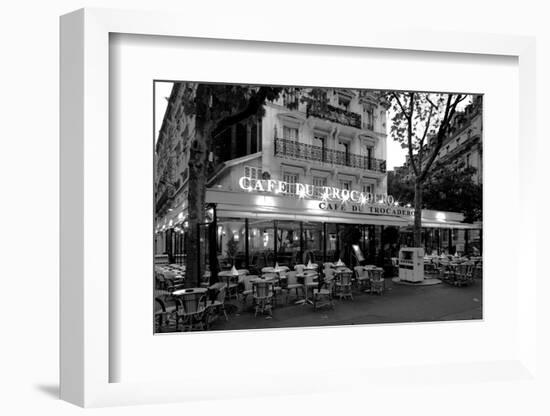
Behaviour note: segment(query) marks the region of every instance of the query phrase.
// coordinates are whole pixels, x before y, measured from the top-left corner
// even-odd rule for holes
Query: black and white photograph
[[[154,81],[154,281],[154,333],[401,323],[482,319],[482,256],[483,98],[480,94],[350,89],[339,88]]]

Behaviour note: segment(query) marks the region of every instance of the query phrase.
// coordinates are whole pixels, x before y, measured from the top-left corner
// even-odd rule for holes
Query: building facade
[[[256,271],[267,265],[331,261],[341,258],[347,263],[362,261],[381,264],[385,256],[396,256],[395,234],[387,230],[391,228],[397,230],[410,224],[414,213],[410,208],[399,206],[387,193],[386,160],[386,121],[388,104],[380,92],[343,89],[326,89],[323,101],[312,100],[307,89],[286,90],[276,101],[265,103],[265,113],[261,119],[233,125],[214,139],[208,172],[206,198],[207,221],[201,233],[203,243],[200,247],[186,248],[185,236],[187,224],[187,165],[189,158],[189,140],[194,131],[194,119],[186,115],[177,100],[183,86],[175,83],[156,144],[155,251],[159,257],[169,256],[169,261],[185,261],[186,249],[199,249],[203,266],[207,269],[211,251],[215,250],[221,268],[234,265]],[[441,226],[466,227],[461,217],[448,212],[445,219],[437,218],[437,213],[425,211],[425,219]]]

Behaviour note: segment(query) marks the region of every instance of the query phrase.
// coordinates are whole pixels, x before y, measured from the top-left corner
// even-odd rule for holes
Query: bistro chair
[[[214,301],[213,299],[207,306],[210,310],[214,310],[218,313],[223,313],[227,322],[228,316],[226,312],[225,305],[226,291],[226,287],[224,284],[218,291],[218,292]]]
[[[383,277],[384,272],[383,269],[377,268],[378,269],[374,269],[370,270],[370,274],[371,282],[370,281],[371,289],[371,293],[381,294],[384,292],[385,288],[385,281]]]
[[[252,280],[257,279],[258,279],[258,276],[254,275],[247,275],[243,277],[243,285],[244,289],[240,294],[241,298],[240,301],[245,304],[246,304],[247,297],[253,293],[253,287]]]
[[[202,329],[204,329],[204,324],[203,319],[206,309],[206,296],[191,292],[177,297],[182,308],[176,312],[176,331],[179,327],[179,321],[181,320],[183,326],[182,330],[194,330],[198,325]]]
[[[163,330],[167,328],[170,322],[170,318],[173,317],[177,309],[177,304],[174,302],[169,302],[170,297],[165,298],[155,297],[155,307],[154,312],[156,328],[156,332],[163,332]]]
[[[334,310],[333,294],[334,284],[334,274],[327,276],[326,274],[321,286],[322,287],[313,290],[313,304],[314,310],[324,307],[329,307]]]
[[[358,286],[360,290],[366,290],[370,289],[370,277],[368,271],[362,266],[355,266],[354,268],[357,285]]]
[[[470,285],[473,281],[473,263],[463,263],[456,266],[456,274],[455,285],[459,286]]]
[[[253,283],[253,295],[255,306],[255,311],[254,316],[257,316],[258,312],[264,313],[268,312],[271,317],[272,313],[273,287],[273,283],[269,281],[258,280]]]
[[[239,276],[235,275],[236,276],[230,275],[225,275],[223,276],[218,276],[218,279],[224,282],[227,286],[227,295],[230,300],[233,297],[238,300],[238,280]]]
[[[336,273],[336,294],[339,298],[341,300],[345,298],[349,298],[353,301],[352,288],[352,273],[347,271],[341,271]]]
[[[287,292],[287,302],[288,300],[288,296],[293,289],[295,292],[296,297],[298,297],[298,289],[300,289],[303,296],[305,296],[305,288],[303,284],[298,283],[297,276],[296,278],[297,272],[295,271],[291,271],[286,274],[287,282],[286,288]]]
[[[318,277],[319,276],[317,272],[311,271],[309,271],[304,273],[304,280],[305,298],[306,302],[310,303],[307,298],[309,292],[309,288],[313,289],[319,286],[319,283],[315,281]]]

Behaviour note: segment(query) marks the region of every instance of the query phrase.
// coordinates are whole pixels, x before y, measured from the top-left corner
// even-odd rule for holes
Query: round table
[[[204,288],[196,287],[198,288],[189,288],[177,290],[173,292],[172,291],[172,295],[177,296],[185,295],[193,293],[198,294],[206,294],[208,289]]]

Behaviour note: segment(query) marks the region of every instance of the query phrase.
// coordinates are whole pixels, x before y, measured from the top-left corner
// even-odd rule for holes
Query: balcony
[[[320,118],[344,125],[354,127],[360,129],[361,127],[361,117],[359,114],[329,105],[323,106],[319,103],[315,102],[307,106],[307,117],[311,116]]]
[[[386,173],[386,161],[369,157],[307,144],[288,139],[275,138],[274,155],[283,158],[323,163],[336,166],[343,166],[365,170],[369,170],[382,173]]]

